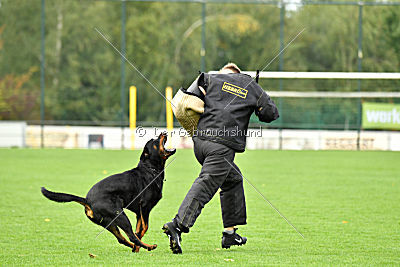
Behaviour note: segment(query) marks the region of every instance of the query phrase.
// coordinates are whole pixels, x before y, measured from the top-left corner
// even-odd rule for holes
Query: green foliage
[[[385,20],[386,27],[384,29],[385,34],[386,38],[382,41],[386,41],[394,50],[396,52],[394,56],[398,57],[397,68],[399,67],[400,57],[400,10],[391,9],[386,11],[386,15]]]
[[[31,67],[29,71],[21,75],[17,75],[9,74],[1,78],[0,79],[0,119],[15,120],[22,120],[31,119],[36,115],[32,113],[34,107],[36,103],[37,96],[37,92],[31,91],[27,88],[23,88],[24,85],[28,83],[33,73],[37,71],[37,67]]]

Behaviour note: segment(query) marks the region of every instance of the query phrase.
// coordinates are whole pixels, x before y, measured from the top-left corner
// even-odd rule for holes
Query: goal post
[[[267,72],[263,71],[259,73],[259,78],[282,79],[353,79],[358,80],[363,79],[387,79],[391,80],[400,79],[400,73],[378,72],[283,72],[285,71],[279,72]],[[256,71],[243,71],[242,73],[249,75],[255,78],[256,74]]]
[[[315,91],[306,92],[290,91],[268,91],[268,94],[272,97],[301,98],[358,98],[400,98],[400,92],[341,92],[325,91],[321,92]]]
[[[277,104],[282,117],[267,127],[276,128],[342,130],[361,130],[363,125],[362,118],[365,118],[365,108],[367,103],[387,104],[386,111],[382,106],[382,111],[374,111],[375,117],[382,116],[383,120],[391,117],[397,124],[397,116],[400,112],[395,104],[400,104],[400,73],[390,72],[296,72],[262,71],[259,75],[259,82]],[[242,71],[256,80],[256,71]],[[250,122],[252,126],[260,125],[257,118],[253,116]],[[362,82],[362,86],[353,87],[358,81]],[[218,71],[212,71],[208,73],[218,73]],[[394,127],[389,129],[395,130],[399,128]],[[375,128],[380,130],[389,128]],[[282,84],[278,81],[287,81]],[[344,87],[347,83],[351,86]]]
[[[393,80],[400,79],[400,73],[384,72],[293,72],[277,71],[279,72],[271,71],[260,71],[259,74],[259,78],[280,79],[353,79],[357,80],[362,79],[386,79]],[[243,71],[240,73],[247,74],[255,79],[257,71]],[[209,74],[214,74],[218,73],[218,71],[210,71]]]

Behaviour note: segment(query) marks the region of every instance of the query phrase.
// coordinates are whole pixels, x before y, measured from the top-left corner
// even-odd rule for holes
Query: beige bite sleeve
[[[195,96],[184,93],[181,89],[176,94],[172,100],[172,106],[173,112],[175,116],[183,128],[188,132],[191,137],[197,128],[197,126],[200,116],[204,111],[204,102],[199,98]]]

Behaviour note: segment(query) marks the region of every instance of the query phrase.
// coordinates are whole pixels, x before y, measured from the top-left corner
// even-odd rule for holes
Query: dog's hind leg
[[[126,233],[130,240],[130,241],[134,243],[134,245],[142,247],[150,251],[156,248],[158,246],[156,245],[149,245],[145,243],[142,242],[137,235],[133,232],[131,223],[125,213],[121,213],[115,221],[115,224],[120,228]],[[135,250],[132,251],[135,252]]]
[[[117,226],[110,226],[106,229],[109,231],[116,237],[119,243],[124,245],[133,249],[134,248],[134,244],[128,241],[120,232]]]

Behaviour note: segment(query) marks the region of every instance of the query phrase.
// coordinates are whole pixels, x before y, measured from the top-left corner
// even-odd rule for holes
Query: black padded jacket
[[[204,88],[206,94],[201,96],[204,102],[204,112],[200,117],[195,135],[202,140],[207,140],[223,144],[233,149],[237,152],[244,152],[246,145],[246,139],[249,121],[253,111],[257,115],[260,121],[269,123],[275,120],[279,117],[278,109],[267,93],[248,75],[240,73],[220,74],[210,74],[202,73],[196,81],[198,85]]]

